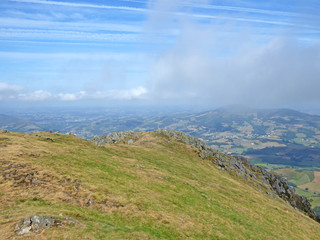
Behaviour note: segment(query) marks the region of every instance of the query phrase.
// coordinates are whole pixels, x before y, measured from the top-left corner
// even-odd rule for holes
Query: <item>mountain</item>
[[[4,114],[0,114],[0,130],[2,129],[6,129],[10,131],[21,132],[34,132],[43,130],[42,128],[31,122],[14,117],[5,115]]]
[[[180,132],[158,130],[154,132],[127,132],[95,137],[91,142],[73,135],[45,132],[27,134],[2,131],[0,135],[1,152],[0,161],[0,234],[3,239],[17,239],[16,233],[25,234],[25,239],[209,239],[320,239],[320,226],[307,200],[296,195],[280,176],[268,172],[249,163],[245,159],[229,156],[212,149],[200,140]],[[22,225],[32,225],[23,229]]]
[[[37,129],[66,133],[70,132],[80,137],[90,139],[95,135],[121,131],[151,131],[161,128],[183,132],[202,139],[209,145],[220,151],[228,154],[249,156],[253,162],[302,167],[320,167],[320,116],[307,114],[288,109],[256,109],[240,106],[232,106],[199,113],[187,113],[169,114],[144,111],[138,112],[132,110],[88,111],[50,111],[42,113],[34,113],[20,114],[19,117],[27,120],[22,122],[15,120],[10,121],[10,126],[0,119],[0,123],[12,131],[31,132]]]
[[[287,109],[254,109],[237,106],[222,108],[213,111],[209,111],[196,114],[184,114],[153,118],[146,121],[134,130],[140,131],[142,130],[146,131],[153,130],[157,128],[164,128],[177,131],[181,131],[200,138],[216,149],[230,154],[250,156],[256,162],[262,162],[274,164],[282,164],[291,166],[308,167],[320,167],[320,116],[307,114]]]

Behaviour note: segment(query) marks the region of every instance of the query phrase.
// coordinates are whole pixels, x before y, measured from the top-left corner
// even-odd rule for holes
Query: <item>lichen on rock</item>
[[[53,218],[45,216],[39,215],[33,215],[33,216],[22,219],[21,219],[15,227],[14,230],[17,235],[23,235],[31,231],[31,232],[38,233],[45,229],[45,228],[49,228],[56,223],[57,224]]]
[[[41,232],[44,230],[49,228],[53,226],[60,226],[64,224],[74,224],[72,225],[79,224],[77,220],[71,218],[67,218],[63,221],[55,219],[51,217],[40,215],[34,215],[29,217],[21,219],[16,225],[14,228],[14,232],[19,236],[26,234],[30,232],[36,233],[36,234]]]

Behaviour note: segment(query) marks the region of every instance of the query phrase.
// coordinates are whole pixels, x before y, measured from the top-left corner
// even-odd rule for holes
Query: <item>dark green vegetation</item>
[[[131,144],[118,143],[100,147],[88,141],[74,136],[44,132],[36,134],[0,133],[0,139],[5,143],[5,147],[1,148],[0,164],[0,235],[5,239],[16,238],[12,229],[20,219],[36,214],[51,216],[57,219],[69,217],[79,220],[80,225],[74,226],[53,227],[36,236],[29,232],[25,239],[192,239],[320,239],[320,225],[300,211],[296,210],[283,200],[256,186],[263,183],[258,179],[247,180],[239,175],[220,169],[209,160],[200,158],[195,148],[158,133],[141,133],[136,141]],[[212,160],[232,159],[220,153],[221,159],[210,159]]]
[[[270,147],[262,149],[256,150],[252,149],[248,149],[244,154],[253,158],[261,160],[263,162],[267,163],[284,165],[302,167],[320,167],[320,148],[309,148],[297,145],[290,145],[285,147]]]

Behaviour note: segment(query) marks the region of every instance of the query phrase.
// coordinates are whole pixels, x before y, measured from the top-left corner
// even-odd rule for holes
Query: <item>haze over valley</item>
[[[1,0],[0,8],[0,235],[8,239],[25,238],[58,239],[298,239],[320,239],[320,224],[320,2],[313,0],[300,1],[212,0],[77,0]]]

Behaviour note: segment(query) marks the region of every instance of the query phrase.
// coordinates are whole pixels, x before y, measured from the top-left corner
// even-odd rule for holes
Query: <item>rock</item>
[[[292,207],[295,207],[304,212],[310,217],[319,222],[320,222],[320,219],[315,213],[312,209],[310,204],[308,200],[304,197],[299,196],[295,194],[294,188],[290,187],[285,179],[275,174],[267,172],[266,170],[258,166],[252,165],[246,158],[239,156],[234,156],[222,155],[217,152],[209,146],[203,141],[195,137],[188,135],[184,133],[163,129],[159,129],[154,132],[173,138],[175,141],[179,141],[197,148],[198,150],[198,154],[201,159],[206,159],[209,157],[215,157],[210,161],[213,163],[220,169],[226,171],[230,173],[235,173],[240,176],[241,176],[247,180],[252,178],[261,180],[267,190],[266,194],[274,198],[275,198],[276,194],[278,196],[287,202],[289,202]],[[271,191],[272,193],[268,192]]]
[[[22,219],[21,219],[15,227],[14,230],[17,235],[23,235],[31,231],[35,233],[39,233],[40,232],[46,228],[50,228],[53,224],[54,226],[55,221],[53,218],[45,216],[39,215],[33,215],[33,216]]]
[[[89,198],[86,204],[88,207],[89,207],[94,204],[94,200],[90,198]]]
[[[134,139],[130,139],[127,141],[127,145],[128,143],[129,145],[134,143]]]
[[[66,218],[65,220],[66,224],[68,224],[75,225],[79,223],[79,221],[71,218]]]
[[[40,215],[33,215],[33,216],[22,219],[18,222],[14,229],[14,232],[19,236],[23,235],[30,232],[36,233],[36,234],[41,232],[44,230],[49,228],[53,226],[61,226],[65,224],[71,225],[69,224],[71,224],[75,225],[79,223],[77,220],[70,218],[66,218],[62,221],[55,219],[51,217]]]
[[[136,165],[135,164],[136,168],[144,169],[146,167],[142,165]]]
[[[95,143],[99,146],[102,146],[106,144],[118,143],[124,141],[128,144],[130,144],[134,143],[135,139],[135,136],[134,136],[136,133],[132,131],[126,131],[124,132],[116,132],[110,133],[107,135],[99,135],[94,137],[91,141]]]
[[[0,133],[6,133],[10,132],[6,129],[4,129],[0,131]]]
[[[52,138],[43,136],[37,134],[36,136],[41,138],[45,140],[53,142],[54,140]]]
[[[215,156],[219,158],[221,156],[217,156],[220,155],[210,147],[203,141],[197,138],[184,133],[170,130],[162,129],[158,129],[153,132],[163,135],[167,136],[171,138],[176,141],[179,141],[191,146],[195,147],[199,150],[198,154],[201,159],[204,159],[210,156]]]

